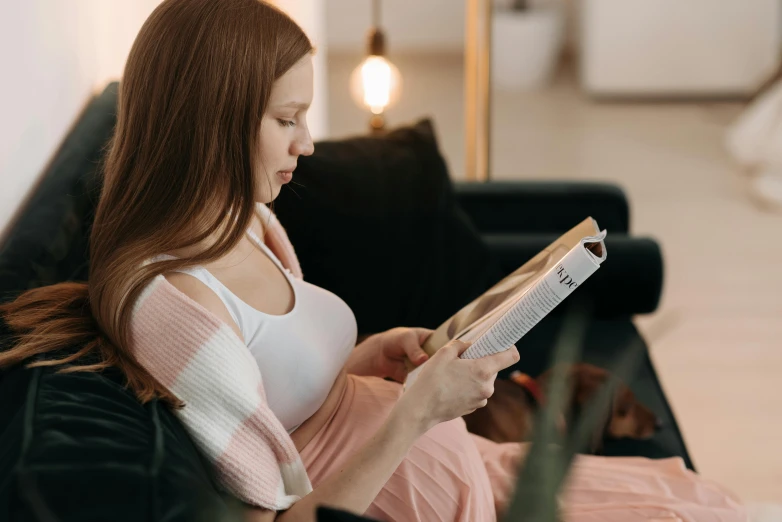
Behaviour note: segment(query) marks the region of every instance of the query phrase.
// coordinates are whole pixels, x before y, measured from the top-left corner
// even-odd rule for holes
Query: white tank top
[[[269,407],[290,434],[320,408],[355,345],[357,334],[357,324],[353,313],[346,303],[333,293],[294,277],[252,230],[248,230],[248,236],[282,271],[293,289],[295,302],[291,311],[284,315],[271,315],[260,312],[240,299],[207,270],[201,266],[178,270],[196,278],[214,291],[223,302],[242,333],[245,342],[259,366]],[[162,255],[156,259],[172,259],[172,256]]]

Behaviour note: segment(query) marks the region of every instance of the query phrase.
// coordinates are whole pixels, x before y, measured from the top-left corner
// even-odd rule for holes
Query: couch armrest
[[[600,227],[607,229],[611,233],[627,233],[629,229],[629,204],[621,187],[608,183],[520,181],[505,181],[482,183],[458,182],[454,184],[458,202],[482,233],[498,234],[503,233],[541,233],[562,234],[590,215],[597,220]]]
[[[626,316],[653,312],[658,306],[662,290],[663,280],[663,263],[661,251],[657,242],[648,238],[638,238],[621,235],[609,235],[606,240],[607,258],[599,270],[589,278],[576,293],[581,297],[590,299],[594,306],[595,315],[602,318]],[[557,239],[557,235],[484,235],[485,239],[504,274],[512,272]],[[563,307],[558,307],[553,313],[562,312]]]

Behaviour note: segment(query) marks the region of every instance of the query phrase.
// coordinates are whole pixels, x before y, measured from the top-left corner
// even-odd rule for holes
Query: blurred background
[[[476,173],[466,162],[468,55],[478,40],[491,42],[486,109],[488,152],[485,172],[491,180],[519,179],[612,181],[624,187],[631,201],[633,233],[655,237],[662,245],[666,269],[664,297],[657,313],[637,319],[700,473],[725,484],[747,501],[782,503],[782,395],[779,390],[782,367],[782,99],[777,81],[782,47],[782,3],[778,0],[594,0],[463,2],[455,0],[277,0],[309,33],[317,47],[315,101],[309,119],[315,140],[369,133],[372,111],[364,105],[357,69],[368,54],[367,34],[372,26],[383,28],[385,57],[398,69],[377,69],[399,83],[377,112],[388,128],[431,115],[453,179],[475,179]],[[130,44],[158,0],[4,0],[0,5],[0,228],[5,230],[90,95],[120,76]],[[483,33],[471,36],[470,4],[489,16]]]

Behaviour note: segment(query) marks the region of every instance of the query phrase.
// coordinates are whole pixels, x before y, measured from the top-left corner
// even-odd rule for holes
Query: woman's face
[[[261,163],[257,171],[257,187],[256,202],[269,203],[277,197],[283,185],[291,181],[299,155],[307,156],[313,154],[314,148],[306,122],[306,115],[313,98],[313,68],[311,56],[307,55],[276,81],[273,86],[268,108],[262,119],[260,137]]]

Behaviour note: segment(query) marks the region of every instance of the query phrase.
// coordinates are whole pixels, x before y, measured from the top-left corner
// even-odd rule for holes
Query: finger
[[[422,345],[430,337],[433,332],[433,330],[425,328],[417,327],[411,329],[415,332],[418,337],[418,342]]]
[[[488,400],[487,399],[483,399],[473,404],[475,405],[468,411],[463,415],[469,415],[475,412],[475,411],[484,407],[488,404]]]
[[[445,350],[452,353],[457,357],[462,355],[471,345],[471,343],[467,343],[463,341],[459,340],[452,340],[444,346],[441,350]]]
[[[492,373],[496,373],[501,370],[513,365],[520,359],[517,347],[513,346],[509,349],[483,358],[480,360],[485,364],[487,369]]]
[[[404,383],[406,377],[408,373],[404,367],[396,367],[391,373],[390,378],[396,382],[400,383]]]
[[[403,348],[408,358],[411,362],[417,366],[421,364],[427,360],[428,356],[422,349],[415,339],[411,337],[407,337],[403,345]]]

